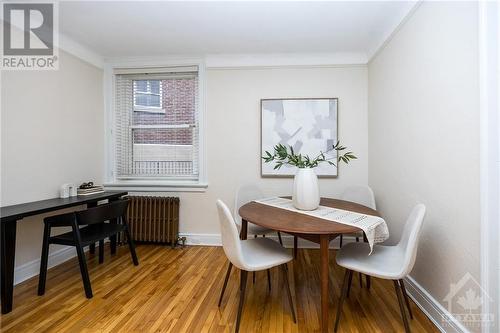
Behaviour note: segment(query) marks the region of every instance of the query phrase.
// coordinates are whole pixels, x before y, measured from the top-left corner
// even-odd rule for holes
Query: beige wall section
[[[260,174],[260,99],[287,97],[339,97],[339,138],[360,157],[349,166],[341,165],[338,178],[320,180],[321,193],[326,196],[337,196],[349,184],[367,184],[368,173],[367,126],[367,66],[347,66],[342,67],[300,68],[235,69],[207,70],[206,137],[209,187],[205,193],[162,193],[162,195],[177,195],[181,197],[181,233],[214,235],[219,233],[218,220],[215,205],[216,199],[221,198],[232,207],[236,190],[242,183],[258,183],[270,194],[291,194],[292,179],[261,179]],[[52,72],[3,72],[2,94],[2,206],[57,196],[59,184],[69,182],[79,182],[88,179],[101,181],[104,143],[102,71],[91,66],[61,51],[60,70]],[[24,220],[18,227],[16,267],[39,258],[41,245],[43,215]]]
[[[367,125],[367,66],[347,66],[342,67],[323,67],[207,70],[206,137],[209,187],[205,193],[161,193],[165,195],[173,194],[181,196],[181,233],[218,235],[219,231],[215,202],[220,197],[232,207],[236,190],[242,183],[258,183],[270,194],[291,194],[292,179],[260,178],[260,99],[287,97],[339,97],[339,138],[360,157],[349,166],[341,165],[338,178],[320,180],[321,193],[326,196],[338,196],[348,184],[367,184],[368,174]],[[79,182],[88,179],[101,180],[103,160],[103,123],[102,71],[62,52],[59,72],[7,72],[2,77],[2,205],[42,199],[56,196],[60,183]],[[40,254],[42,231],[41,216],[28,219],[19,224],[16,266],[38,259]]]
[[[369,183],[373,188],[376,195],[378,208],[389,223],[393,241],[398,238],[411,207],[420,201],[427,206],[427,213],[415,268],[410,275],[442,304],[452,282],[456,282],[468,271],[479,281],[480,261],[479,158],[479,125],[477,3],[442,3],[424,2],[387,45],[369,64]]]
[[[103,172],[104,123],[103,96],[103,71],[60,50],[60,62],[58,71],[2,71],[1,87],[1,206],[49,198],[58,196],[59,186],[64,183],[79,183],[85,180],[101,181]],[[25,220],[17,226],[17,240],[16,267],[40,258],[43,227],[42,216],[36,216]],[[53,250],[59,248],[54,245]]]
[[[208,234],[219,234],[219,228],[215,203],[218,197],[232,207],[237,187],[245,183],[254,183],[261,186],[270,194],[292,194],[292,179],[260,178],[260,98],[310,97],[339,97],[339,139],[354,151],[359,158],[350,165],[340,165],[338,179],[320,179],[321,194],[327,196],[336,196],[349,184],[367,184],[367,164],[368,160],[367,141],[367,66],[351,66],[353,67],[240,69],[207,70],[207,89],[206,130],[209,186],[205,193],[180,193],[181,201],[181,232]]]

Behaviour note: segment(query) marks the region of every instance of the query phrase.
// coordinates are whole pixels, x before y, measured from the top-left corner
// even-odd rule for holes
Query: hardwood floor
[[[46,293],[41,297],[37,296],[37,276],[15,287],[13,312],[0,317],[1,332],[206,332],[233,332],[237,309],[239,273],[238,269],[233,269],[221,307],[216,307],[228,263],[221,247],[189,247],[173,250],[168,247],[141,245],[137,248],[140,264],[137,268],[132,264],[128,250],[125,246],[119,247],[116,255],[111,256],[107,247],[104,264],[98,265],[98,255],[89,255],[88,264],[94,295],[90,301],[85,298],[77,261],[73,259],[48,271]],[[249,281],[240,332],[319,332],[319,250],[299,250],[298,260],[288,268],[294,303],[297,309],[298,323],[293,323],[279,269],[272,269],[272,291],[268,293],[266,272],[258,272],[255,285]],[[350,296],[345,302],[339,332],[400,332],[404,330],[392,282],[373,279],[371,289],[360,289],[357,273],[353,279]],[[330,331],[333,331],[333,323],[344,270],[335,265],[332,250],[330,282],[332,292],[330,302]],[[415,317],[410,324],[413,332],[439,332],[426,316],[412,302],[412,309]]]

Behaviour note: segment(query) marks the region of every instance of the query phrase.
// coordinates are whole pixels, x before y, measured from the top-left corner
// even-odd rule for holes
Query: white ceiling
[[[377,1],[359,2],[242,2],[186,2],[114,1],[110,2],[92,1],[59,2],[60,32],[103,57],[112,58],[146,56],[184,55],[199,56],[218,54],[230,55],[235,54],[341,54],[345,53],[361,55],[367,59],[378,49],[414,6],[416,2]]]

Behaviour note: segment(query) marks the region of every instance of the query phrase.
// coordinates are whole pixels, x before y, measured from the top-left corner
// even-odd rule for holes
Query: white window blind
[[[195,181],[199,180],[198,70],[197,66],[176,68],[155,68],[150,71],[146,69],[115,70],[115,127],[116,149],[116,179],[121,180],[133,179],[184,180]]]

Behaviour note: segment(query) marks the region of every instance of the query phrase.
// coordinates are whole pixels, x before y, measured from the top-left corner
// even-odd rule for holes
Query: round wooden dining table
[[[239,214],[242,218],[241,232],[240,235],[241,239],[247,239],[248,222],[267,228],[286,233],[320,244],[321,280],[321,332],[328,332],[329,323],[328,319],[329,267],[329,242],[341,234],[348,234],[362,231],[359,228],[335,222],[330,221],[304,214],[267,205],[256,202],[250,202],[239,208]],[[377,211],[362,205],[352,202],[335,199],[325,198],[321,198],[320,205],[328,207],[336,208],[369,215],[379,216]]]

